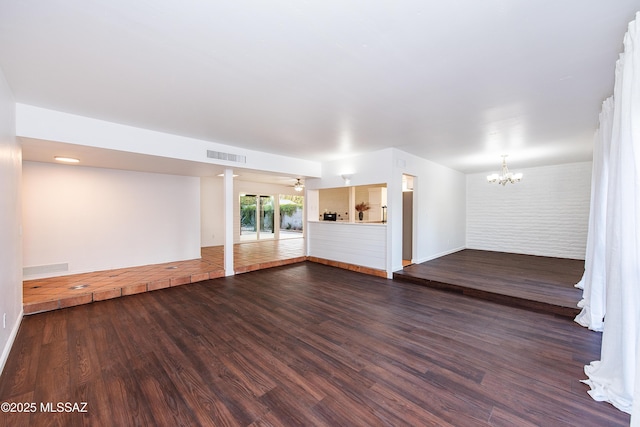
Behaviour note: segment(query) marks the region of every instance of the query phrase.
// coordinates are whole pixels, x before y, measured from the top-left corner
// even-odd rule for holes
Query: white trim
[[[224,172],[223,184],[224,188],[224,222],[225,226],[224,249],[224,262],[225,276],[231,276],[235,274],[234,267],[234,188],[233,169],[227,168]]]
[[[21,308],[17,321],[14,326],[8,339],[0,359],[0,375],[2,374],[12,348],[20,326],[23,318],[24,314],[23,310]]]
[[[456,248],[450,250],[439,253],[429,257],[423,258],[416,260],[414,260],[414,263],[417,264],[425,262],[444,256],[466,249],[468,249],[464,246]]]

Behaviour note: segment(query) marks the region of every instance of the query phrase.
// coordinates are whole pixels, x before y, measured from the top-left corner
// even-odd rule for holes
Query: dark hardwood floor
[[[557,314],[573,318],[581,311],[576,305],[582,297],[582,291],[573,286],[582,278],[584,270],[584,261],[578,260],[467,249],[423,263],[410,265],[394,273],[394,278],[434,288],[461,293],[469,296],[544,313]]]
[[[587,394],[582,366],[599,357],[601,335],[581,327],[565,317],[532,312],[399,281],[383,279],[310,262],[295,264],[109,300],[25,317],[0,381],[0,402],[37,403],[36,413],[0,413],[0,426],[64,425],[117,426],[143,425],[156,426],[321,426],[382,426],[625,426],[630,417],[605,403],[594,402]],[[51,402],[87,403],[86,413],[42,412],[40,404]]]

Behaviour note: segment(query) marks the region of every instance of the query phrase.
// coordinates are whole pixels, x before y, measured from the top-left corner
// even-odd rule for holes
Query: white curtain
[[[585,366],[585,372],[589,378],[586,382],[591,388],[589,394],[596,400],[607,401],[625,412],[632,413],[631,425],[640,427],[639,408],[640,402],[633,397],[640,394],[635,384],[640,384],[640,265],[640,39],[636,23],[640,18],[640,11],[624,38],[624,51],[616,65],[613,124],[609,157],[606,205],[605,262],[606,292],[606,314],[602,340],[601,359]]]
[[[606,292],[605,280],[606,272],[605,258],[606,218],[609,154],[613,122],[614,101],[612,96],[603,102],[600,117],[600,127],[595,136],[593,157],[590,212],[585,261],[585,271],[581,280],[576,286],[583,289],[583,298],[577,305],[583,309],[575,318],[576,322],[595,331],[602,331],[604,323]]]

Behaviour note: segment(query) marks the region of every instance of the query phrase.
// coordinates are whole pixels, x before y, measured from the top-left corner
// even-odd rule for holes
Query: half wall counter
[[[387,224],[379,222],[315,221],[308,221],[307,228],[308,255],[312,261],[321,262],[328,260],[327,264],[375,275],[386,278],[386,256]]]

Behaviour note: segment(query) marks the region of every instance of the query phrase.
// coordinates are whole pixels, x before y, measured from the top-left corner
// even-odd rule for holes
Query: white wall
[[[192,259],[200,258],[200,178],[31,162],[23,162],[23,175],[24,267],[32,267],[68,263],[68,271],[28,275],[26,279]]]
[[[418,263],[427,261],[465,248],[466,242],[466,182],[464,174],[431,161],[396,150],[394,157],[395,185],[401,187],[402,174],[414,175],[413,218],[413,261]],[[402,243],[399,238],[394,241],[394,270],[401,269]],[[393,236],[402,236],[402,221],[394,225]],[[396,195],[395,205],[402,205],[402,195]]]
[[[308,189],[318,189],[344,187],[345,185],[342,175],[347,174],[351,175],[349,186],[355,186],[379,184],[384,184],[392,179],[392,160],[395,149],[386,149],[351,157],[323,163],[322,166],[322,174],[321,178],[315,179],[307,179],[305,183]]]
[[[486,174],[471,174],[467,176],[467,248],[577,259],[584,259],[588,224],[591,176],[591,162],[577,163],[516,170],[525,174],[521,183],[502,185],[486,183]]]
[[[15,103],[3,73],[0,69],[0,373],[2,372],[22,318],[22,283],[21,206],[21,148],[15,136]],[[6,314],[6,327],[3,321]]]
[[[220,177],[201,177],[200,182],[201,206],[201,244],[203,247],[224,245],[225,232],[224,225],[224,192],[223,179]]]
[[[307,179],[305,183],[307,187],[307,197],[308,219],[314,221],[323,213],[319,211],[319,194],[318,190],[322,189],[344,187],[345,183],[342,177],[343,174],[351,175],[349,186],[355,186],[379,184],[387,184],[389,193],[393,191],[390,184],[393,180],[392,167],[394,149],[387,149],[329,162],[322,163],[322,177],[318,179]],[[391,237],[392,230],[389,223],[386,227],[386,268],[388,278],[393,274],[391,264],[393,248]],[[347,262],[351,257],[349,248],[344,248],[344,253],[335,252],[333,260]],[[307,250],[310,255],[314,249],[314,235],[308,226],[307,243]],[[393,217],[394,207],[389,200],[388,218],[391,223]],[[351,215],[357,215],[351,206],[350,208]]]
[[[323,178],[306,180],[309,196],[308,205],[310,213],[317,215],[318,205],[318,189],[344,186],[341,174],[352,174],[350,185],[356,185],[387,184],[387,273],[402,269],[402,174],[414,175],[414,261],[423,262],[464,248],[466,233],[466,183],[464,174],[435,163],[396,149],[387,149],[376,152],[322,164]],[[314,235],[308,234],[308,240],[314,239]]]

